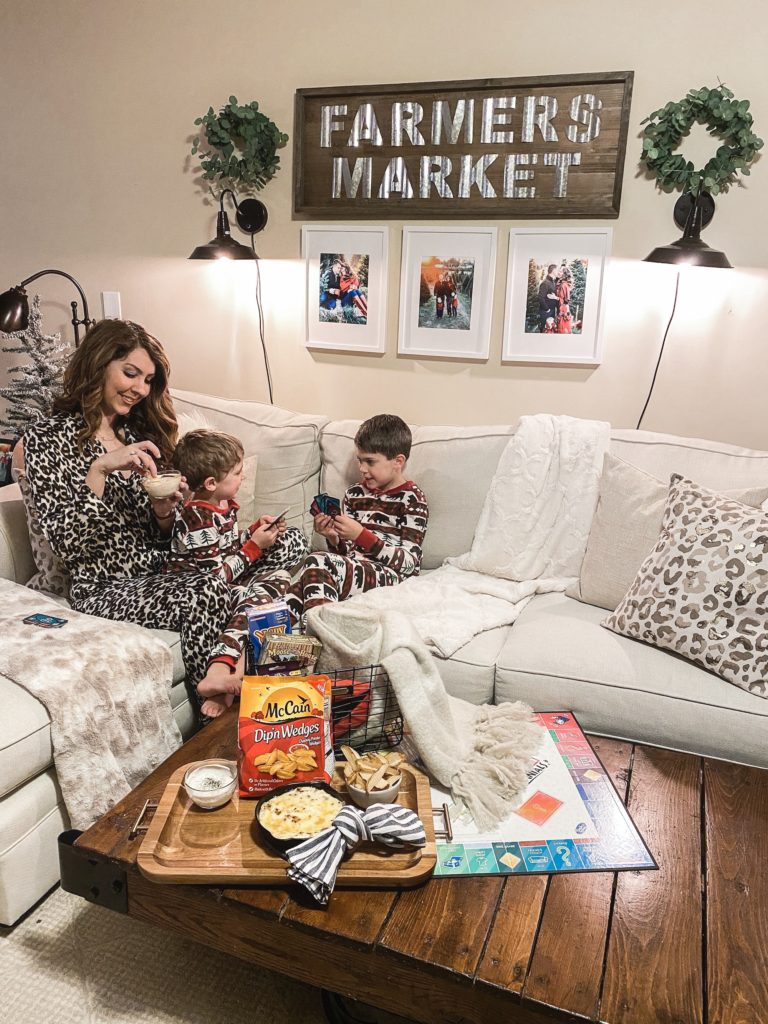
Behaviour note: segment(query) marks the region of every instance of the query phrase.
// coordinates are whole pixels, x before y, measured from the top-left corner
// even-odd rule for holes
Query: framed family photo
[[[302,252],[306,265],[306,343],[308,347],[367,353],[381,353],[385,352],[388,250],[388,228],[380,227],[317,226],[305,225],[302,229]]]
[[[503,333],[502,362],[597,366],[601,363],[605,292],[604,283],[612,240],[612,229],[574,228],[563,229],[517,228],[510,231],[505,320]]]
[[[463,359],[487,359],[489,354],[491,315],[496,257],[497,229],[476,227],[425,228],[411,227],[403,229],[403,237],[398,352],[403,355]]]

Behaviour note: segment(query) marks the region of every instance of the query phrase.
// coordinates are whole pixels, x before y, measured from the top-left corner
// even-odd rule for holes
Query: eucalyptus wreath
[[[753,122],[748,100],[735,100],[732,91],[722,84],[716,88],[692,90],[678,103],[670,102],[644,119],[643,148],[640,160],[656,178],[661,189],[668,191],[678,188],[696,195],[700,190],[715,194],[727,191],[737,180],[739,174],[749,175],[748,165],[754,160],[763,143],[752,131]],[[710,134],[721,139],[722,143],[703,168],[695,169],[693,163],[674,151],[696,122],[706,125]]]
[[[257,100],[240,106],[235,96],[230,96],[228,103],[217,112],[211,106],[203,116],[197,118],[193,124],[202,128],[202,133],[193,140],[191,155],[198,156],[205,180],[226,183],[246,189],[260,190],[278,172],[280,161],[276,150],[287,143],[288,138],[271,119],[261,112]]]

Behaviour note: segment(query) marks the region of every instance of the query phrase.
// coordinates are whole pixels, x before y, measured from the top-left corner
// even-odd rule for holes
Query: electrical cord
[[[251,245],[256,257],[255,265],[256,267],[256,276],[255,297],[257,308],[259,323],[259,332],[265,366],[270,404],[274,405],[272,376],[269,361],[265,338],[263,309],[262,305],[261,290],[260,262],[255,249],[254,234],[251,234]]]
[[[670,315],[663,337],[656,365],[650,387],[647,397],[635,429],[639,430],[651,397],[658,372],[664,349],[665,344],[670,327],[675,314],[678,296],[680,280],[680,270],[677,271],[675,290],[672,308]]]

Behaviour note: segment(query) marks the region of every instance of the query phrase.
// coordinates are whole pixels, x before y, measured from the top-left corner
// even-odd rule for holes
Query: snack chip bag
[[[243,681],[240,699],[238,740],[239,748],[239,796],[246,798],[257,798],[287,783],[323,780],[329,783],[334,771],[334,758],[331,734],[331,679],[327,676],[246,676]]]

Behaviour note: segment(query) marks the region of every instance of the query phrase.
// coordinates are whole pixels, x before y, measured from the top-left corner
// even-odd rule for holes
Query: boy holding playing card
[[[411,430],[399,416],[380,413],[362,423],[354,439],[361,481],[345,492],[340,513],[329,515],[313,503],[316,532],[325,538],[329,550],[312,552],[305,560],[298,579],[285,595],[294,624],[303,624],[306,612],[323,603],[343,600],[376,587],[391,586],[419,573],[429,512],[425,494],[404,474],[412,443]]]

